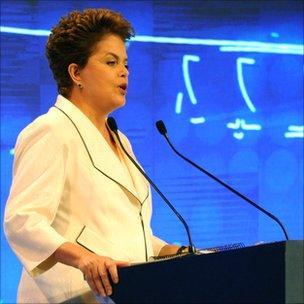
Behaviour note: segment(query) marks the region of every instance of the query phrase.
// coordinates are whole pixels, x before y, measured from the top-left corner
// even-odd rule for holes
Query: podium
[[[191,255],[165,260],[145,263],[119,269],[120,282],[113,286],[113,293],[111,297],[116,304],[123,303],[253,303],[304,303],[303,292],[303,241],[286,241],[266,244],[207,254]]]

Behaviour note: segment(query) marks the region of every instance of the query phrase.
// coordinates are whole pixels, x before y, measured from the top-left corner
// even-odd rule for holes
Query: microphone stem
[[[171,143],[167,135],[168,134],[163,134],[168,143],[175,153],[185,160],[186,161],[204,173],[208,176],[213,179],[232,192],[246,201],[271,218],[278,223],[281,228],[282,229],[285,236],[286,240],[290,240],[285,229],[279,219],[269,212],[261,207],[257,204],[236,190],[227,184],[222,181],[218,178],[209,172],[192,161],[186,157],[184,156],[178,151],[175,148]]]
[[[154,189],[159,195],[166,203],[174,213],[177,216],[184,226],[188,237],[189,245],[189,253],[195,253],[195,248],[193,244],[189,228],[186,222],[170,202],[158,188],[150,178],[137,163],[129,154],[124,147],[120,139],[119,135],[117,131],[113,131],[120,145],[124,152],[132,163],[133,163],[140,172],[149,182]]]

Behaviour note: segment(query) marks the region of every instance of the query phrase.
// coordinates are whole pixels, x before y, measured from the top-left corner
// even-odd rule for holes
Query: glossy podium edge
[[[298,241],[287,241],[271,243],[208,254],[179,257],[172,259],[136,265],[119,269],[120,283],[114,286],[112,299],[116,304],[123,303],[304,303],[303,292],[303,240]]]

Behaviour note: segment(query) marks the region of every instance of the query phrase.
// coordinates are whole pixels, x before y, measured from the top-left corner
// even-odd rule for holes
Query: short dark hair
[[[131,24],[119,13],[106,9],[87,9],[83,11],[73,11],[66,16],[61,18],[59,22],[52,30],[46,45],[46,55],[55,80],[56,80],[58,88],[58,92],[64,96],[69,97],[72,86],[72,81],[68,72],[68,66],[72,63],[76,63],[81,69],[85,66],[96,45],[102,37],[108,34],[114,34],[118,36],[125,42],[135,34]]]

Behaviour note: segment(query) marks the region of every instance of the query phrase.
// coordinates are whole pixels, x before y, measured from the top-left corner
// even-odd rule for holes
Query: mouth
[[[122,84],[118,86],[120,90],[123,94],[126,94],[127,90],[127,84]]]

